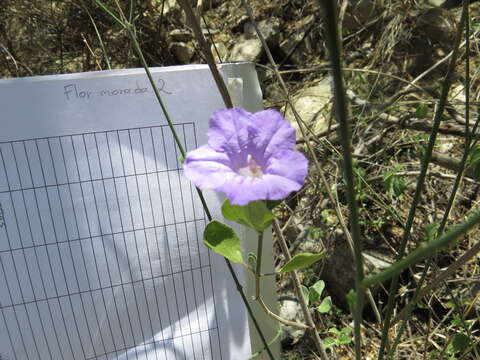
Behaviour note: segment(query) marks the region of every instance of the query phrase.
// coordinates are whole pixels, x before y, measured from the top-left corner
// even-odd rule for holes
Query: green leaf
[[[428,112],[428,106],[425,104],[420,104],[416,110],[415,116],[419,119],[423,119],[427,116]]]
[[[244,263],[240,247],[240,240],[234,231],[231,227],[213,219],[206,227],[204,231],[204,242],[209,248],[233,262],[242,264]]]
[[[222,205],[222,213],[225,218],[231,221],[233,221],[251,228],[257,231],[263,231],[270,225],[275,216],[267,207],[264,201],[254,201],[244,206],[232,205],[227,198]]]
[[[321,254],[303,253],[297,254],[280,269],[279,273],[283,273],[304,268],[309,266],[314,263],[320,260],[326,256],[325,252],[319,253]]]
[[[392,180],[392,191],[395,196],[398,197],[403,194],[404,191],[406,187],[405,180],[404,178],[399,176],[395,176]]]
[[[337,341],[339,345],[344,344],[348,344],[352,342],[352,338],[349,336],[340,336]]]
[[[272,210],[283,202],[283,200],[266,200],[266,207],[270,210]]]
[[[310,292],[309,290],[306,286],[302,285],[300,287],[304,298],[308,306],[310,302],[309,299]]]
[[[324,233],[322,229],[318,227],[312,226],[308,228],[307,227],[308,238],[313,241],[317,241],[321,239],[324,235]]]
[[[424,229],[425,239],[428,243],[429,242],[433,240],[436,239],[438,230],[440,225],[436,223],[430,223],[432,224],[427,224]]]
[[[310,303],[314,303],[320,300],[321,296],[322,293],[325,287],[325,284],[323,280],[318,280],[314,285],[310,287]]]
[[[329,330],[328,328],[328,332],[336,335],[340,335],[341,333],[338,329],[334,328],[330,328]]]
[[[463,352],[469,347],[470,343],[470,338],[466,335],[463,333],[457,333],[454,337],[452,343],[453,347],[456,352]]]
[[[462,319],[457,315],[455,315],[452,320],[451,323],[451,325],[455,327],[459,327],[462,326]],[[453,307],[455,305],[451,306]],[[453,304],[453,302],[451,303]]]
[[[395,166],[394,169],[387,171],[383,176],[383,181],[384,185],[390,193],[398,197],[405,191],[406,187],[405,179],[397,174],[402,168],[402,166]]]
[[[322,303],[315,309],[321,313],[327,313],[331,310],[331,306],[332,304],[330,296],[327,297],[322,300]]]
[[[328,337],[323,340],[323,344],[326,349],[329,349],[338,344],[335,338]]]
[[[349,327],[344,327],[340,332],[340,334],[345,335],[352,333],[353,329]]]

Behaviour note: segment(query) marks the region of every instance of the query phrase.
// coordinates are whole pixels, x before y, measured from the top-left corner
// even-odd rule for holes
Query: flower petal
[[[251,123],[251,116],[252,114],[240,108],[233,108],[229,109],[222,109],[217,111],[211,116],[208,133],[208,144],[214,149],[218,151],[224,151],[237,153],[243,150],[247,145],[249,137],[249,126]]]
[[[258,151],[263,153],[266,160],[276,152],[286,150],[292,150],[296,143],[295,136],[295,130],[284,118],[277,110],[265,110],[251,114],[253,126],[256,130],[256,135],[253,141],[253,144]]]
[[[302,187],[308,172],[308,161],[304,155],[301,152],[293,150],[286,150],[274,154],[269,160],[264,170],[266,174],[273,175],[277,175],[291,180],[301,185]]]
[[[280,200],[288,196],[291,192],[299,190],[302,186],[308,171],[308,162],[304,155],[293,149],[295,145],[295,131],[279,112],[272,110],[267,110],[252,114],[240,108],[219,110],[212,115],[208,132],[209,144],[188,153],[184,165],[184,173],[195,185],[203,189],[211,189],[224,192],[232,204],[239,205],[245,205],[252,201],[261,200]],[[240,171],[246,168],[251,172]]]
[[[219,190],[223,191],[227,196],[231,204],[243,206],[253,201],[262,200],[278,200],[286,198],[291,192],[299,190],[302,186],[302,184],[278,175],[271,175],[267,174],[260,178],[236,176],[225,182]]]
[[[208,145],[203,145],[197,149],[187,153],[183,168],[185,176],[197,186],[202,189],[209,189],[220,190],[219,188],[227,181],[238,175],[232,170],[230,160],[226,154],[221,152],[217,152]]]

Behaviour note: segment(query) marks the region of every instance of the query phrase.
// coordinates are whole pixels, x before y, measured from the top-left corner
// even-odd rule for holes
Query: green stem
[[[184,0],[177,0],[177,1],[183,9],[195,35],[195,37],[199,44],[205,57],[211,73],[227,108],[233,108],[233,104],[226,85],[218,69],[210,47],[203,34],[203,31],[198,20],[193,11],[191,5],[190,1]]]
[[[310,326],[300,323],[288,320],[281,317],[276,314],[270,310],[266,304],[261,296],[261,291],[260,289],[262,273],[261,272],[262,259],[263,247],[263,231],[259,231],[258,235],[257,254],[255,274],[255,298],[256,300],[268,316],[269,316],[285,325],[299,328],[304,329],[309,329]]]
[[[133,31],[132,25],[128,24],[126,30],[137,54],[139,58],[153,89],[155,95],[159,103],[164,114],[169,127],[173,135],[176,144],[179,149],[181,156],[184,158],[186,154],[185,150],[181,142],[175,129],[172,121],[168,112],[158,89],[155,85],[155,82],[149,68],[139,44]]]
[[[452,55],[442,88],[440,97],[434,117],[432,129],[429,140],[422,163],[420,173],[408,216],[402,239],[399,248],[398,259],[402,259],[405,254],[406,246],[410,237],[417,207],[420,201],[426,176],[428,169],[440,124],[446,103],[448,93],[452,83],[455,65],[457,60],[462,34],[463,26],[465,22],[465,9],[462,13],[460,22],[458,25],[457,32]],[[382,337],[379,352],[378,360],[382,360],[384,355],[385,348],[387,344],[391,318],[398,288],[399,278],[400,272],[392,272],[392,281],[390,286],[386,312],[382,329]]]
[[[465,148],[450,196],[441,222],[437,233],[437,237],[443,235],[451,210],[455,202],[457,192],[463,177],[468,158],[471,151],[471,146],[475,133],[480,121],[480,115],[478,116],[471,133],[470,130],[470,113],[469,108],[470,80],[469,67],[470,69],[469,54],[470,45],[469,36],[469,14],[468,3],[464,1],[465,21],[466,51],[465,82],[465,95],[466,99],[465,110],[465,118],[466,122],[465,129]],[[430,258],[424,268],[420,280],[417,285],[411,301],[406,305],[404,314],[402,317],[402,322],[398,331],[393,345],[388,354],[389,359],[393,357],[407,323],[415,306],[419,300],[421,291],[423,284],[427,277],[428,272],[433,263],[433,258]]]
[[[304,316],[306,322],[309,327],[312,334],[312,338],[316,345],[319,357],[322,360],[329,360],[325,349],[322,343],[322,341],[317,330],[305,298],[301,289],[301,284],[296,269],[290,272],[293,282],[294,289],[301,306]],[[285,236],[283,235],[278,219],[274,219],[272,225],[275,233],[277,237],[278,242],[284,254],[287,261],[290,261],[292,258],[286,242]],[[336,359],[336,355],[332,354],[332,358]]]
[[[186,153],[171,120],[164,103],[160,96],[159,90],[155,85],[153,78],[149,70],[138,43],[133,36],[132,40],[146,72],[158,101],[166,118],[171,131],[182,156],[184,157]],[[226,263],[234,281],[237,289],[240,294],[249,315],[252,320],[264,346],[271,360],[274,360],[274,356],[263,333],[257,320],[254,315],[247,298],[243,290],[243,288],[229,260],[225,258]],[[202,203],[202,205],[209,221],[213,220],[211,214],[203,194],[200,189],[196,188],[198,194]],[[130,35],[134,35],[128,29],[127,29]]]
[[[344,176],[347,187],[347,194],[355,261],[356,270],[355,287],[356,300],[353,312],[354,320],[355,354],[357,360],[361,360],[361,332],[362,314],[364,298],[364,289],[361,285],[364,275],[362,251],[356,194],[354,183],[354,176],[352,162],[352,155],[350,149],[350,130],[348,119],[347,100],[343,80],[341,61],[341,44],[338,30],[336,0],[323,0],[319,3],[323,5],[326,36],[332,70],[334,85],[335,106],[337,114],[337,120],[339,124],[339,131],[342,148],[344,168]]]
[[[120,19],[103,4],[100,0],[96,0],[96,3],[124,29],[126,30],[130,39],[146,73],[158,102],[166,119],[180,153],[184,158],[185,154],[185,150],[175,129],[166,107],[162,99],[159,91],[155,83],[134,32],[132,30],[133,25],[125,21]],[[254,314],[246,296],[243,290],[243,288],[229,260],[225,258],[226,264],[249,315],[257,331],[270,359],[271,360],[276,360],[271,350],[260,326]],[[213,219],[205,199],[200,189],[196,188],[206,215],[209,221]]]
[[[464,234],[480,223],[480,211],[478,211],[465,222],[457,226],[449,232],[423,246],[422,246],[415,250],[407,256],[393,264],[392,266],[381,272],[375,275],[368,277],[363,280],[362,285],[364,288],[368,288],[385,281],[393,277],[398,276],[402,271],[411,266],[428,257],[433,255],[444,247],[451,245],[455,242],[457,238]]]
[[[255,279],[255,297],[257,301],[260,297],[260,278],[262,261],[263,247],[263,232],[259,232],[258,234],[257,245],[257,252],[256,256],[257,258],[256,262]]]
[[[106,48],[99,31],[94,20],[89,11],[88,8],[82,0],[81,4],[86,12],[93,26],[101,48],[104,59],[105,62],[109,70],[112,70],[108,54],[107,53]]]

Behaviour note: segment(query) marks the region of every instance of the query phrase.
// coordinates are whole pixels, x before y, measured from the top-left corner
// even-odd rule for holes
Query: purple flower
[[[186,154],[184,165],[184,173],[195,185],[202,189],[211,189],[224,192],[233,205],[244,205],[257,200],[280,200],[288,196],[291,192],[299,190],[303,185],[308,169],[308,162],[304,155],[293,149],[296,143],[295,138],[295,131],[279,112],[272,110],[266,110],[255,113],[250,113],[240,108],[217,110],[212,116],[208,133],[208,143]]]

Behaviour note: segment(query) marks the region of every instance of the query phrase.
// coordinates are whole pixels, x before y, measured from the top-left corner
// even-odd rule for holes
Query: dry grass
[[[362,230],[366,252],[390,261],[395,258],[419,169],[419,158],[426,141],[427,132],[408,128],[411,123],[429,124],[444,70],[442,65],[427,71],[449,54],[457,12],[426,8],[415,1],[376,0],[374,9],[364,19],[350,8],[346,9],[343,25],[344,50],[347,86],[370,106],[351,105],[351,119],[354,125],[353,150],[355,155]],[[139,67],[139,63],[127,43],[127,38],[113,22],[88,1],[46,1],[2,0],[0,7],[0,77],[14,77],[107,69],[106,55],[113,68]],[[395,359],[477,359],[478,344],[480,276],[478,258],[474,258],[456,271],[454,275],[426,296],[417,307],[398,348]],[[256,19],[261,20],[275,16],[281,20],[281,39],[287,39],[301,32],[295,52],[287,53],[279,48],[272,49],[291,94],[328,74],[322,31],[322,21],[315,1],[276,0],[270,2],[252,1]],[[291,250],[325,247],[332,255],[345,238],[317,172],[313,169],[304,189],[287,200],[279,212]],[[172,40],[168,33],[174,29],[186,29],[181,12],[173,9],[169,17],[162,14],[162,1],[139,1],[135,11],[138,36],[151,66],[173,65],[177,62],[169,47]],[[433,163],[416,217],[409,249],[415,249],[433,233],[430,224],[439,223],[456,172]],[[334,132],[326,132],[310,139],[344,218],[348,221],[338,141]],[[242,31],[246,19],[237,1],[226,1],[222,5],[203,11],[204,20],[212,31],[212,40],[226,48],[231,48]],[[327,283],[327,289],[336,300],[329,316],[315,316],[322,339],[326,337],[328,329],[350,327],[352,321],[341,294],[334,294],[335,284]],[[461,222],[469,212],[478,208],[479,183],[468,175],[458,192],[456,205],[450,215],[449,225]],[[479,50],[480,10],[474,4],[471,17],[472,36],[471,77],[472,120],[476,118],[479,93]],[[449,266],[479,239],[479,231],[473,231],[452,248],[439,254],[427,277],[427,283]],[[266,96],[265,106],[283,107],[284,101],[274,89],[279,86],[269,63],[264,61],[259,68]],[[374,319],[371,309],[366,309],[364,358],[375,358],[380,338],[380,325]],[[397,314],[411,297],[424,265],[420,264],[402,274],[401,287],[396,304]],[[435,152],[459,160],[465,142],[462,137],[445,134],[438,139]],[[316,359],[310,339],[301,339],[297,344],[285,346],[285,359]],[[464,127],[462,100],[460,96],[452,100],[451,110],[441,125],[447,128]],[[462,354],[453,352],[451,344],[458,333],[467,333],[474,347]],[[302,273],[303,285],[311,285],[324,275],[325,263]],[[461,93],[465,78],[465,46],[454,89]],[[375,301],[381,310],[386,302],[388,283],[374,291]],[[341,359],[353,359],[352,343],[334,348]],[[395,169],[393,177],[403,184],[398,194],[384,179],[386,173]],[[420,88],[397,98],[396,94],[406,89],[409,83],[426,70],[425,76],[415,84]],[[289,281],[279,277],[278,282],[283,296],[291,293]],[[379,113],[393,115],[402,120],[395,124],[383,121]],[[200,62],[204,59],[194,40],[188,40],[197,50],[191,62]],[[107,49],[105,54],[92,23],[92,18]],[[391,330],[391,339],[399,329],[396,324]],[[284,259],[277,248],[279,265]],[[121,1],[126,9],[129,1]],[[419,109],[427,114],[419,116]]]

